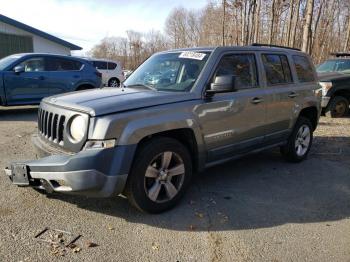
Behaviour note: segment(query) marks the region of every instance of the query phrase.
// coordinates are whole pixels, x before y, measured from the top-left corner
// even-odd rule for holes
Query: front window
[[[20,55],[11,55],[6,57],[5,57],[0,60],[0,70],[3,70],[21,57]]]
[[[124,86],[129,87],[137,87],[142,86],[157,90],[168,91],[188,91],[192,88],[209,57],[210,52],[189,52],[181,52],[157,54],[147,60],[124,82]]]
[[[350,59],[348,60],[343,59],[341,60],[330,60],[326,61],[318,66],[317,68],[317,72],[320,73],[333,72],[337,72],[350,73]]]
[[[37,58],[31,58],[27,60],[26,60],[20,64],[24,69],[25,72],[38,72],[45,71],[44,67],[45,63],[44,62],[44,58],[40,57],[35,57]]]

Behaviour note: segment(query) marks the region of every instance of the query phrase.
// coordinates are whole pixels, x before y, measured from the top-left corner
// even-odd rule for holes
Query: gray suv
[[[211,166],[254,152],[277,146],[281,147],[281,153],[288,161],[299,162],[306,158],[312,144],[313,132],[317,126],[320,113],[321,92],[313,65],[308,55],[297,50],[258,45],[243,47],[194,48],[167,51],[155,54],[143,63],[123,84],[122,88],[109,88],[76,92],[46,98],[41,103],[38,114],[38,134],[32,138],[41,159],[15,163],[5,170],[14,185],[29,186],[51,192],[99,197],[108,197],[123,194],[140,210],[152,213],[162,212],[174,206],[184,194],[190,183],[193,174]]]

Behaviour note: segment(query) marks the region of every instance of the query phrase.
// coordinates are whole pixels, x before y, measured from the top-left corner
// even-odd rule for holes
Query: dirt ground
[[[93,199],[56,195],[47,196],[29,188],[14,187],[4,174],[0,175],[0,261],[194,261],[350,261],[350,118],[336,119],[322,118],[315,135],[313,148],[307,160],[299,164],[286,163],[279,154],[278,150],[273,150],[243,158],[208,170],[196,178],[182,202],[174,209],[161,215],[149,215],[140,213],[130,206],[125,198],[119,197],[108,199]],[[23,108],[0,108],[0,168],[5,168],[11,161],[35,158],[30,136],[37,130],[36,119],[37,107],[25,107]],[[46,227],[72,232],[72,236],[81,235],[74,248],[60,249],[34,239],[35,235]],[[91,247],[91,242],[98,245]]]

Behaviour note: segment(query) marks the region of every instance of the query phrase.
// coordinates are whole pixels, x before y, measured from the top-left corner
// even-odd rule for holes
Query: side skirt
[[[273,144],[272,144],[259,148],[253,150],[248,152],[236,154],[230,157],[214,161],[206,163],[205,166],[205,168],[207,168],[221,164],[226,162],[244,157],[244,156],[256,153],[269,149],[280,146],[286,145],[287,142],[285,141],[277,143]]]

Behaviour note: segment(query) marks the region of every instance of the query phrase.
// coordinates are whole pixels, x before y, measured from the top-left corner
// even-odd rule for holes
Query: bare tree
[[[306,52],[310,52],[310,51],[312,32],[311,28],[312,24],[313,10],[314,4],[314,0],[307,0],[306,15],[306,21],[304,27],[302,45],[302,51]]]

